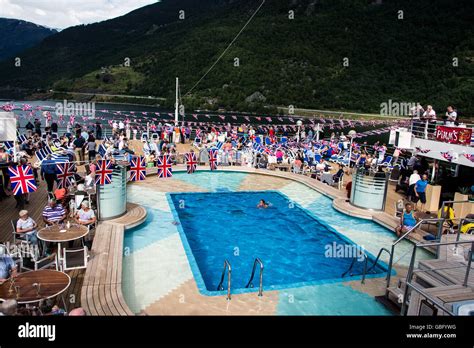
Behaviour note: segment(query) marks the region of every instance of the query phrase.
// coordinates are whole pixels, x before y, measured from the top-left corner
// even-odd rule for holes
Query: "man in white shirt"
[[[448,126],[455,126],[455,124],[457,117],[457,113],[452,106],[448,106],[447,109],[446,115],[446,119],[445,124]]]
[[[416,182],[417,182],[422,179],[421,178],[417,170],[416,171],[415,169],[409,178],[408,198],[408,199],[413,200],[412,198],[416,197],[415,196],[415,188]]]
[[[121,134],[123,134],[124,133],[125,125],[121,120],[118,125],[120,133]]]
[[[117,133],[118,127],[118,123],[114,120],[112,124],[113,134],[115,135]]]
[[[433,109],[431,105],[427,105],[427,108],[422,117],[425,122],[424,138],[428,140],[428,134],[434,134],[436,126],[436,113],[434,109]]]

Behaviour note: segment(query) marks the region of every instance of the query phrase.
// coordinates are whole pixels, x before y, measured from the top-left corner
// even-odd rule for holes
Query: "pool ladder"
[[[256,258],[254,262],[252,271],[250,279],[246,286],[246,288],[253,288],[253,284],[252,282],[254,278],[257,265],[258,264],[260,265],[259,282],[259,289],[258,296],[263,296],[263,274],[264,266],[262,261],[258,258]]]
[[[224,290],[223,284],[226,272],[227,271],[228,278],[227,291],[227,300],[231,300],[231,277],[232,269],[231,265],[228,260],[225,260],[220,282],[217,288],[218,292]]]
[[[227,274],[227,300],[231,300],[231,280],[232,268],[230,262],[226,259],[224,262],[224,266],[219,284],[217,287],[218,292],[224,290],[223,282],[224,283],[226,272]],[[264,266],[262,261],[257,257],[254,262],[252,271],[251,276],[245,288],[253,288],[253,281],[255,274],[257,265],[260,265],[259,270],[260,268],[259,277],[259,288],[258,295],[259,297],[263,296],[263,274]]]
[[[363,273],[358,275],[362,275],[362,278],[361,283],[364,284],[365,282],[366,275],[367,273],[372,271],[376,266],[383,251],[387,252],[390,256],[391,255],[390,251],[385,248],[381,248],[375,260],[369,269],[368,267],[368,257],[366,253],[365,252],[363,253],[364,259],[364,268]],[[350,266],[347,271],[346,271],[340,276],[343,277],[352,270],[359,256],[355,256],[357,257],[354,257]],[[356,274],[350,273],[349,276],[353,276]],[[388,273],[387,276],[388,278]]]

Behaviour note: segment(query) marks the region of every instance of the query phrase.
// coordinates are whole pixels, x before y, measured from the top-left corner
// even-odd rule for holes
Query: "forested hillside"
[[[187,107],[225,108],[235,110],[261,109],[265,105],[294,105],[299,107],[379,112],[381,102],[395,101],[429,103],[441,112],[449,104],[454,104],[464,114],[474,114],[474,2],[470,0],[386,0],[379,4],[364,0],[268,0],[221,60],[185,99]],[[174,78],[179,75],[183,97],[212,65],[261,3],[254,0],[166,0],[115,19],[95,24],[70,28],[49,38],[23,55],[22,69],[13,68],[11,62],[0,64],[1,86],[134,94],[167,97],[169,106],[174,102]],[[126,59],[130,58],[129,68]]]

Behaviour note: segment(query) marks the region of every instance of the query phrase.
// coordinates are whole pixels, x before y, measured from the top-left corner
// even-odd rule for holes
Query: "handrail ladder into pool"
[[[257,257],[254,262],[252,271],[250,279],[247,284],[246,287],[247,288],[253,288],[253,284],[252,281],[253,281],[256,269],[257,263],[260,264],[259,286],[259,288],[258,296],[263,296],[263,274],[264,266],[262,261]]]
[[[466,267],[466,271],[462,285],[463,287],[467,287],[471,268],[474,245],[474,241],[471,240],[467,241],[458,241],[446,242],[418,243],[413,245],[412,255],[406,279],[406,286],[402,297],[401,315],[408,315],[408,310],[407,305],[409,304],[408,299],[410,289],[414,290],[423,296],[443,311],[451,316],[455,316],[456,314],[449,310],[435,298],[422,289],[418,286],[412,283],[413,277],[417,270],[414,270],[417,249],[421,247],[425,248],[430,246],[434,246],[438,247],[443,246],[465,244],[472,244],[468,254],[468,261]],[[428,270],[418,270],[421,271],[431,271],[440,270],[435,268]]]
[[[365,285],[365,282],[366,274],[372,271],[376,266],[377,265],[381,255],[383,251],[387,252],[390,256],[390,252],[385,248],[381,248],[378,253],[377,256],[374,261],[370,268],[367,269],[368,263],[368,257],[366,253],[365,252],[363,253],[364,257],[364,270],[362,274],[359,275],[362,275],[361,283]],[[340,276],[343,277],[352,270],[353,267],[358,257],[358,256],[354,257],[351,263],[351,264],[347,270]],[[352,277],[356,274],[350,273],[351,278]],[[387,276],[388,278],[388,273]]]
[[[220,291],[224,290],[223,284],[226,272],[227,269],[228,278],[227,296],[227,300],[231,300],[231,274],[232,270],[231,265],[227,259],[224,261],[224,265],[222,274],[220,282],[217,288],[218,291]]]

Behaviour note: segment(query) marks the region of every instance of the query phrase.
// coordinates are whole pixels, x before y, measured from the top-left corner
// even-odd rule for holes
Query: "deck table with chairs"
[[[67,308],[66,303],[62,294],[67,290],[71,283],[71,279],[69,275],[63,272],[49,269],[40,269],[42,270],[31,271],[20,273],[15,277],[11,277],[0,285],[0,301],[3,301],[12,299],[16,300],[18,304],[35,304],[45,300],[60,296],[64,306]]]

